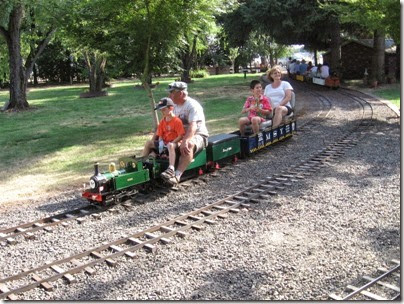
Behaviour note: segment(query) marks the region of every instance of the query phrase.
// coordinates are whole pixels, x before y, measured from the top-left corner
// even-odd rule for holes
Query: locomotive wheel
[[[116,203],[115,198],[112,196],[108,197],[106,197],[105,201],[102,201],[101,204],[104,208],[105,207],[110,206]]]
[[[146,194],[150,193],[154,190],[154,186],[150,183],[142,185],[138,188],[139,193]]]

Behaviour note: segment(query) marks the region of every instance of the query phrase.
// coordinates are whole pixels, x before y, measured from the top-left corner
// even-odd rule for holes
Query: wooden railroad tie
[[[106,258],[105,261],[106,262],[108,266],[112,266],[113,267],[117,265],[117,262],[114,260],[110,258]],[[94,251],[90,253],[92,254],[91,255],[96,258],[99,259],[103,259],[104,257],[101,253]]]
[[[52,291],[54,287],[53,286],[53,285],[48,282],[41,282],[40,285],[43,288],[47,291]],[[33,274],[32,277],[33,280],[37,282],[41,281],[41,280],[43,279],[36,274]]]
[[[377,281],[377,285],[378,284],[387,288],[391,289],[395,291],[400,292],[400,288],[394,285],[380,281]],[[368,281],[373,281],[376,279],[368,276],[363,276],[364,279]]]
[[[88,266],[84,268],[84,270],[87,274],[92,275],[96,272],[96,270]],[[71,262],[75,264],[75,265],[79,267],[83,265],[76,259],[72,259]]]
[[[144,244],[143,247],[144,248],[149,251],[153,253],[157,252],[156,251],[156,247],[151,244]],[[138,244],[142,244],[143,242],[140,240],[136,238],[129,238],[128,241],[129,241],[136,245]]]
[[[3,294],[4,293],[10,292],[9,288],[4,284],[2,283],[0,283],[0,290]],[[18,300],[17,296],[14,294],[12,293],[7,296],[7,298],[10,300]],[[1,297],[1,293],[0,295]]]
[[[124,250],[120,247],[116,245],[112,245],[111,244],[110,249],[116,252],[120,252]],[[124,254],[129,257],[132,258],[136,257],[135,256],[135,253],[134,253],[130,251],[126,251]]]
[[[15,245],[17,243],[15,239],[11,237],[10,237],[6,239],[7,243],[10,245]]]
[[[64,275],[63,274],[63,278],[65,278],[68,282],[69,284],[72,283],[76,282],[76,280],[72,274],[68,274],[68,273]],[[50,268],[54,270],[56,272],[60,274],[66,272],[60,266],[56,265],[51,265]]]
[[[360,293],[372,299],[373,300],[377,300],[386,301],[387,299],[387,298],[380,296],[365,290],[361,290]],[[355,291],[359,290],[360,288],[350,285],[349,284],[346,288],[350,290]]]

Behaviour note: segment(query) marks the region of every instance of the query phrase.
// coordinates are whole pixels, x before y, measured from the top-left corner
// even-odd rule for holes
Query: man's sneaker
[[[176,186],[179,182],[178,178],[175,175],[170,178],[164,181],[168,184],[172,186]]]
[[[162,172],[160,176],[162,176],[160,177],[166,181],[168,181],[170,178],[175,177],[175,172],[171,168],[167,168],[164,172]]]

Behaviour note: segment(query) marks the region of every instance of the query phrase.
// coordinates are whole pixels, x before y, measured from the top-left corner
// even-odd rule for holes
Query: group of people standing
[[[316,77],[325,78],[329,77],[330,73],[328,63],[324,62],[323,64],[318,64],[317,66],[313,66],[312,62],[310,61],[306,63],[305,59],[299,60],[293,59],[289,56],[289,60],[287,63],[288,76],[295,75],[302,75],[310,77]]]
[[[204,112],[202,107],[199,102],[188,96],[188,87],[185,82],[177,81],[170,84],[168,87],[169,96],[161,99],[154,110],[160,110],[162,114],[162,118],[157,129],[150,140],[147,141],[143,150],[143,157],[157,157],[168,158],[169,162],[169,166],[165,171],[161,173],[161,178],[169,184],[174,185],[178,183],[183,173],[194,158],[194,155],[207,146],[209,133],[206,127]],[[290,114],[293,110],[290,103],[293,89],[289,82],[281,80],[282,72],[280,66],[275,66],[267,72],[268,77],[272,82],[265,87],[264,95],[262,92],[262,86],[259,80],[254,80],[250,83],[251,95],[247,99],[241,113],[248,113],[247,117],[243,117],[239,119],[240,134],[244,136],[245,125],[251,125],[253,130],[254,134],[258,133],[260,125],[263,121],[267,120],[269,115],[273,113],[273,128],[277,127],[281,122],[283,117]],[[176,152],[180,153],[177,167],[175,170]]]

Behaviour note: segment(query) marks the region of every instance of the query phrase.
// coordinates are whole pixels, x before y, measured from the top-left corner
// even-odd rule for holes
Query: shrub
[[[209,75],[208,71],[204,69],[199,69],[201,70],[191,70],[190,75],[191,78],[204,78],[209,76]]]

